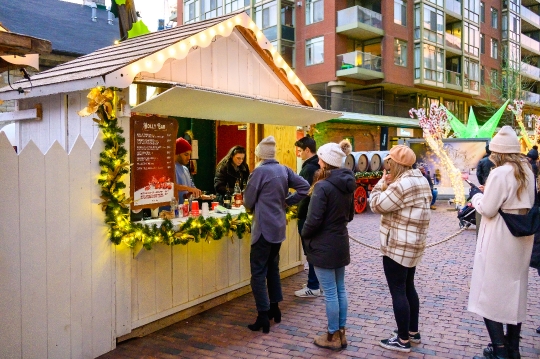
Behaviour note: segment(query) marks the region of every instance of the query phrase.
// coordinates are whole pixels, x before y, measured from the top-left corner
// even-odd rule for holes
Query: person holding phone
[[[401,144],[392,148],[384,161],[384,167],[383,176],[373,189],[370,195],[370,206],[373,212],[381,214],[380,235],[381,244],[380,249],[383,259],[383,266],[391,296],[397,328],[394,335],[387,339],[381,340],[379,344],[386,349],[404,352],[411,352],[411,342],[420,344],[419,321],[419,313],[420,303],[414,284],[415,270],[423,255],[426,242],[426,237],[431,215],[430,206],[432,199],[431,190],[427,180],[418,169],[413,169],[412,165],[416,162],[416,154],[408,147]]]

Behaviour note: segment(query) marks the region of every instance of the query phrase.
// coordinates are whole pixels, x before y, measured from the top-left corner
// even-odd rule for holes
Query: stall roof
[[[284,101],[272,100],[218,90],[182,84],[178,84],[149,100],[138,105],[131,109],[133,112],[149,114],[206,119],[212,119],[226,121],[280,125],[290,125],[305,126],[329,120],[340,115],[340,113],[299,105],[291,104]],[[208,106],[211,102],[212,106]]]
[[[217,36],[228,37],[236,28],[274,73],[290,91],[299,103],[314,107],[321,108],[309,91],[245,12],[238,12],[191,24],[184,25],[126,40],[117,45],[107,47],[58,66],[52,69],[32,76],[32,82],[24,80],[17,82],[17,87],[27,90],[23,95],[7,87],[0,89],[0,100],[20,99],[84,90],[99,86],[127,88],[141,72],[157,73],[168,59],[184,59],[193,48],[210,46]]]
[[[412,128],[420,128],[418,120],[409,118],[396,117],[392,116],[384,116],[367,114],[355,113],[351,113],[345,112],[341,117],[332,119],[330,122],[338,123],[342,123],[369,124],[383,126],[390,126]]]

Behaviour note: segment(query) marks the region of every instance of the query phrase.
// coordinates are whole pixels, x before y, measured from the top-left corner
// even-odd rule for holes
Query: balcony
[[[446,70],[446,83],[448,88],[450,88],[458,90],[462,90],[462,77],[461,73],[453,72],[455,71]]]
[[[540,94],[535,93],[527,91],[522,91],[522,100],[527,103],[535,106],[539,106],[540,104]]]
[[[451,34],[447,32],[445,34],[445,44],[447,48],[453,49],[457,50],[458,53],[461,53],[462,47],[462,41],[460,37]]]
[[[359,6],[353,6],[353,7],[338,11],[337,14],[337,22],[336,33],[344,35],[348,37],[360,40],[367,40],[384,36],[384,32],[382,29],[382,16],[381,14]]]
[[[446,0],[445,5],[446,10],[458,15],[462,15],[462,6],[461,2],[454,0]]]
[[[384,79],[384,75],[382,72],[382,59],[381,57],[359,51],[349,52],[351,53],[342,54],[337,56],[337,62],[336,77],[345,77],[363,80]]]
[[[530,24],[540,29],[540,16],[535,13],[526,7],[522,5],[521,8],[521,18],[526,21]]]
[[[537,41],[529,37],[524,34],[521,34],[521,43],[522,49],[534,54],[540,54],[540,43]]]
[[[533,79],[537,81],[540,81],[540,68],[534,66],[526,63],[525,62],[521,62],[520,67],[520,74],[524,76]]]

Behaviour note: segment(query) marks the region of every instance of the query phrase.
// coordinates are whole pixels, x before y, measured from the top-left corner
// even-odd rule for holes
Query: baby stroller
[[[457,219],[458,217],[459,223],[459,228],[464,228],[462,227],[468,228],[472,225],[476,225],[476,211],[474,207],[468,205],[471,198],[471,196],[470,195],[467,199],[467,204],[461,208],[458,212]],[[471,182],[467,180],[466,181],[471,187],[476,186]]]

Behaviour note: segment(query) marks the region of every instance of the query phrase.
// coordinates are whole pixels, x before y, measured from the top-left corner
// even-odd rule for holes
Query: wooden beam
[[[48,53],[52,51],[52,46],[50,41],[36,38],[29,36],[8,32],[0,32],[0,55],[22,55],[30,53],[35,53],[39,54],[44,53]]]
[[[42,105],[38,103],[34,109],[0,113],[0,122],[12,121],[35,120],[42,120]]]

